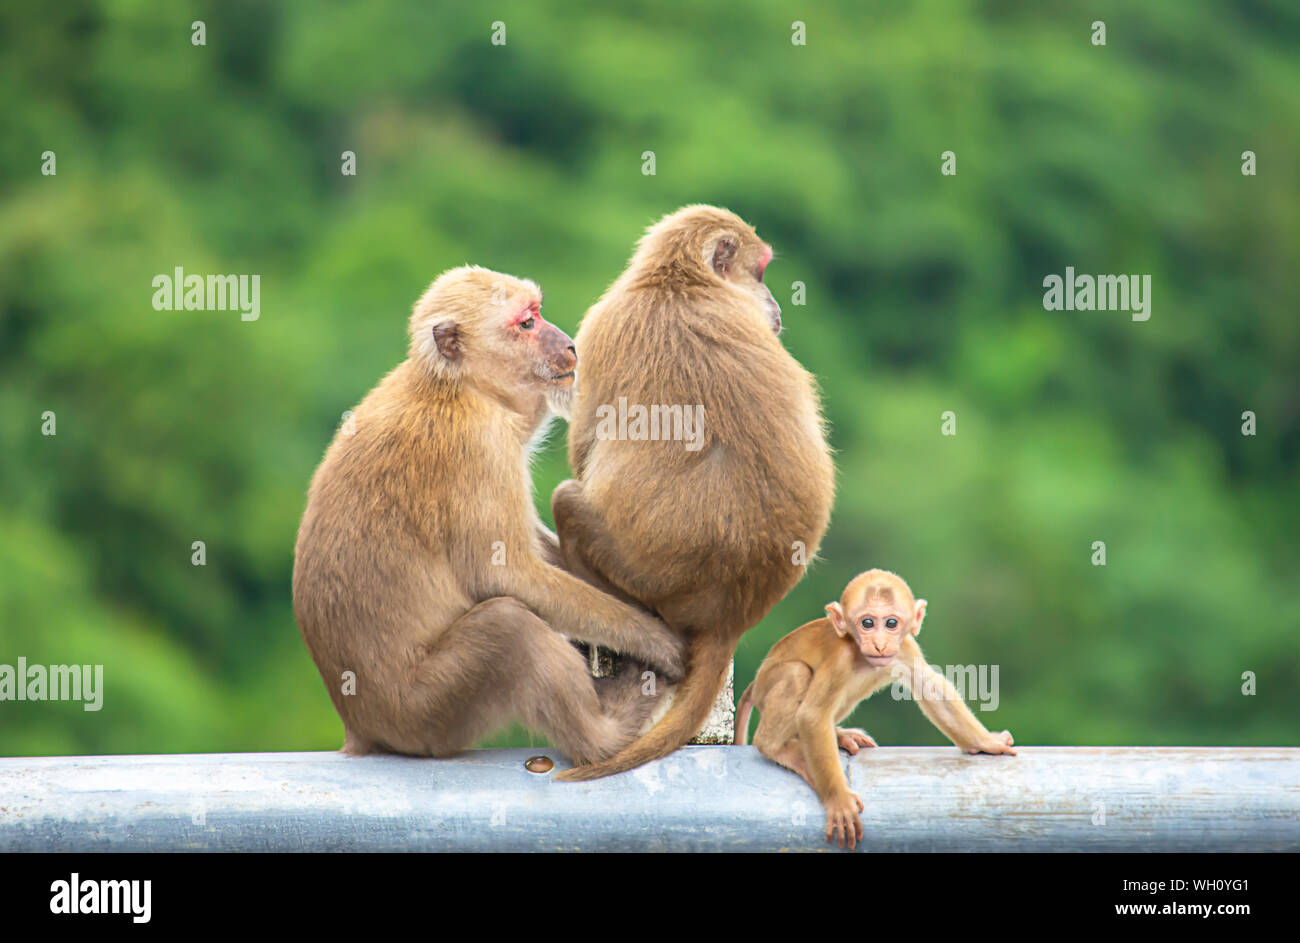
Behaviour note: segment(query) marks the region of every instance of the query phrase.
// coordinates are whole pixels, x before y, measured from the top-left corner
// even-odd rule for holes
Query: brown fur
[[[546,561],[558,558],[558,547],[535,513],[526,449],[548,417],[548,404],[563,410],[577,359],[567,335],[542,320],[537,285],[473,266],[444,272],[430,287],[413,310],[409,357],[370,392],[332,443],[313,479],[295,550],[294,603],[298,624],[346,729],[345,751],[447,756],[464,749],[513,717],[544,733],[577,763],[608,757],[631,739],[651,706],[646,699],[599,694],[582,657],[564,636],[606,645],[680,676],[682,645],[669,629],[649,614],[616,601]],[[343,693],[343,672],[355,672],[355,694]]]
[[[837,727],[861,701],[895,680],[909,687],[926,717],[958,746],[969,753],[1015,753],[1010,732],[991,733],[978,721],[945,677],[929,666],[915,640],[925,615],[926,600],[915,600],[905,581],[889,571],[867,570],[849,583],[839,601],[826,605],[827,616],[803,625],[775,643],[738,705],[735,744],[746,743],[750,713],[755,706],[763,713],[753,743],[765,756],[803,777],[815,789],[827,812],[826,837],[852,849],[862,837],[862,800],[850,791],[836,747],[854,754],[877,743],[863,730]]]
[[[828,522],[833,492],[833,468],[813,379],[778,341],[779,309],[760,279],[772,252],[748,224],[727,210],[693,205],[668,216],[649,229],[624,272],[586,315],[575,340],[585,366],[570,431],[570,456],[575,478],[558,487],[552,499],[556,525],[568,568],[652,609],[690,642],[689,668],[669,711],[652,730],[610,760],[566,772],[563,779],[590,779],[626,770],[675,750],[699,730],[721,688],[737,643],[800,579],[806,566],[794,563],[798,541],[811,561]],[[703,448],[688,452],[680,441],[624,441],[597,437],[597,409],[622,397],[630,404],[704,406]]]

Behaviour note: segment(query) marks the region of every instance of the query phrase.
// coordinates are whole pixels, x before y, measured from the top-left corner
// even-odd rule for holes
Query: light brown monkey
[[[728,210],[692,205],[665,217],[646,232],[627,268],[585,316],[575,340],[585,367],[570,428],[570,458],[575,477],[556,488],[551,505],[568,569],[648,607],[689,640],[689,666],[670,709],[650,731],[609,760],[568,771],[559,778],[582,781],[623,771],[672,752],[698,732],[722,686],[737,643],[801,578],[828,524],[835,478],[814,380],[779,343],[780,309],[761,279],[773,252],[749,225]],[[675,406],[697,418],[687,442],[672,428],[649,432],[615,418],[618,411],[659,408],[661,420]]]
[[[926,609],[926,599],[915,600],[906,583],[894,573],[873,569],[856,576],[847,586],[840,601],[826,605],[827,616],[802,625],[775,644],[738,702],[735,743],[746,744],[751,709],[757,707],[762,715],[753,743],[764,755],[803,777],[815,790],[827,811],[826,839],[851,848],[862,838],[862,800],[850,790],[836,751],[837,746],[853,754],[877,744],[864,730],[837,727],[861,701],[892,681],[906,685],[926,717],[959,747],[970,753],[1015,754],[1010,732],[990,733],[966,706],[950,682],[927,664],[914,638],[919,633]]]
[[[313,479],[296,546],[293,590],[297,622],[346,728],[345,751],[445,756],[461,751],[511,717],[543,732],[577,763],[608,757],[633,737],[654,701],[639,696],[639,679],[597,691],[583,658],[564,636],[605,645],[680,676],[684,647],[675,635],[651,614],[619,602],[545,560],[558,557],[558,546],[535,514],[527,449],[548,416],[548,406],[566,410],[577,359],[569,337],[540,316],[541,292],[534,283],[476,267],[463,267],[443,273],[417,302],[410,323],[410,355],[371,391],[336,435]]]

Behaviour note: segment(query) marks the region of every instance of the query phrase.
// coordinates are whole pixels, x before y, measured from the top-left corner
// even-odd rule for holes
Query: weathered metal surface
[[[568,768],[558,753],[533,749],[477,751],[453,760],[345,756],[334,753],[297,753],[0,759],[0,851],[562,851],[824,851],[822,812],[811,788],[746,747],[694,746],[630,773],[590,783],[562,783],[524,768],[528,758],[543,753]],[[1300,749],[1156,748],[1028,748],[1013,757],[962,756],[953,748],[878,748],[845,761],[853,787],[865,800],[863,851],[1300,851]]]

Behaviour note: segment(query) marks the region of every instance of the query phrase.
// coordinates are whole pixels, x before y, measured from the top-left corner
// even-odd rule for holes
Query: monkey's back
[[[817,668],[821,655],[828,647],[827,643],[833,640],[837,637],[829,618],[821,617],[804,624],[786,634],[772,646],[759,669],[760,675],[766,667],[788,661],[801,661],[813,669]]]
[[[386,717],[400,690],[386,683],[404,674],[441,629],[473,605],[469,589],[457,583],[450,561],[466,538],[449,526],[456,517],[445,512],[449,500],[474,501],[457,472],[475,446],[456,404],[418,397],[403,364],[387,376],[354,410],[353,425],[338,430],[312,480],[296,544],[293,580],[294,609],[298,625],[334,703],[348,727],[365,726],[367,712]],[[366,685],[366,698],[342,695],[342,672],[355,671],[358,685]],[[437,449],[429,440],[439,436]],[[453,461],[437,460],[440,453]]]
[[[571,459],[589,500],[600,512],[622,555],[644,576],[641,587],[626,587],[637,597],[652,603],[680,594],[717,596],[748,629],[798,581],[804,569],[795,560],[811,561],[829,520],[834,486],[833,464],[825,436],[815,381],[784,348],[759,315],[737,311],[734,302],[682,290],[662,305],[662,286],[641,287],[626,273],[586,315],[576,337],[581,367],[578,398],[571,427]],[[689,452],[680,441],[630,441],[597,437],[597,407],[616,408],[622,396],[628,404],[704,406],[702,447]]]

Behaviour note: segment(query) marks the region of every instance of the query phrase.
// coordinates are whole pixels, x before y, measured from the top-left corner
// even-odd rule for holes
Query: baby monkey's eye
[[[530,317],[520,323],[520,327],[525,330],[531,330],[534,325],[534,318],[530,316]]]
[[[895,628],[898,624],[898,620],[894,618],[888,618],[885,625],[889,628]]]
[[[861,622],[862,627],[867,628],[872,628],[874,624],[874,620],[870,618],[864,618]]]

